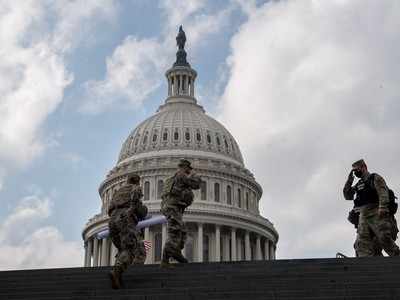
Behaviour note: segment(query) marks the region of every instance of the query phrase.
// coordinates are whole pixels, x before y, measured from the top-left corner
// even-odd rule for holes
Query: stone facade
[[[194,203],[188,210],[184,217],[189,231],[187,242],[183,251],[189,260],[199,262],[274,259],[278,235],[272,223],[259,214],[259,202],[262,196],[262,189],[250,171],[245,168],[241,152],[233,136],[218,122],[206,114],[204,109],[198,104],[194,96],[194,84],[197,73],[189,66],[175,66],[166,72],[168,83],[168,97],[155,114],[138,125],[127,138],[122,147],[117,165],[111,170],[98,190],[102,201],[102,211],[89,220],[83,231],[85,250],[85,266],[105,266],[113,263],[115,250],[109,239],[97,240],[97,233],[107,227],[108,217],[106,213],[113,193],[121,186],[128,174],[135,173],[141,176],[144,195],[143,203],[148,206],[150,214],[159,214],[163,181],[174,173],[179,159],[186,158],[190,160],[196,172],[203,180],[201,189],[195,192]],[[144,229],[145,240],[151,241],[152,246],[145,263],[158,263],[161,259],[162,247],[166,239],[166,225],[159,225]]]

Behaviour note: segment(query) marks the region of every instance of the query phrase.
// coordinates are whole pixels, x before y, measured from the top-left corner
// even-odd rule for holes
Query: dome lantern
[[[172,102],[170,101],[176,102],[177,98],[183,98],[187,101],[194,103],[197,102],[194,96],[194,84],[197,74],[197,72],[193,69],[191,67],[186,58],[187,56],[186,52],[184,48],[186,40],[186,36],[181,25],[179,28],[179,32],[176,38],[178,49],[176,56],[176,61],[173,65],[173,67],[166,72],[166,75],[168,83],[168,97],[165,103]]]

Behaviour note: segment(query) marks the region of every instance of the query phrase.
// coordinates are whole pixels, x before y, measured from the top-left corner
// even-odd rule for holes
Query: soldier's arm
[[[353,180],[348,179],[345,184],[343,190],[343,194],[345,199],[348,200],[354,200],[355,189],[356,188],[352,187]]]
[[[379,175],[377,174],[375,174],[374,179],[374,185],[378,195],[379,199],[379,209],[386,210],[388,210],[389,206],[389,198],[388,189],[384,179]]]
[[[191,175],[185,176],[185,184],[189,186],[192,189],[198,189],[200,188],[201,178],[197,175],[193,173],[189,174]]]

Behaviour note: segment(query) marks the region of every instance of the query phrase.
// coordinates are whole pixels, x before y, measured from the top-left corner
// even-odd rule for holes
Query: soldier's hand
[[[353,175],[354,170],[352,169],[349,174],[348,177],[347,181],[352,183],[354,180],[354,173]]]

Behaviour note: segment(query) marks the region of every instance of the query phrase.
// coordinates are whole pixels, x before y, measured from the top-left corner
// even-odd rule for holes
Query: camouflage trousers
[[[393,216],[384,216],[380,217],[377,212],[375,213],[365,215],[361,214],[357,232],[357,238],[354,247],[356,251],[356,255],[359,257],[382,256],[381,250],[383,249],[389,256],[399,256],[400,252],[399,248],[395,243],[398,230]]]
[[[162,207],[162,213],[166,216],[167,220],[167,232],[168,236],[164,248],[164,253],[169,253],[173,258],[175,255],[179,255],[184,247],[187,235],[187,231],[185,225],[183,221],[183,215],[184,209],[177,206],[168,205],[167,207]]]
[[[130,264],[143,264],[146,257],[145,249],[141,234],[136,228],[136,223],[132,216],[127,214],[126,210],[114,211],[109,222],[109,230],[111,239],[118,251],[115,262],[114,268],[121,273],[127,269]]]

